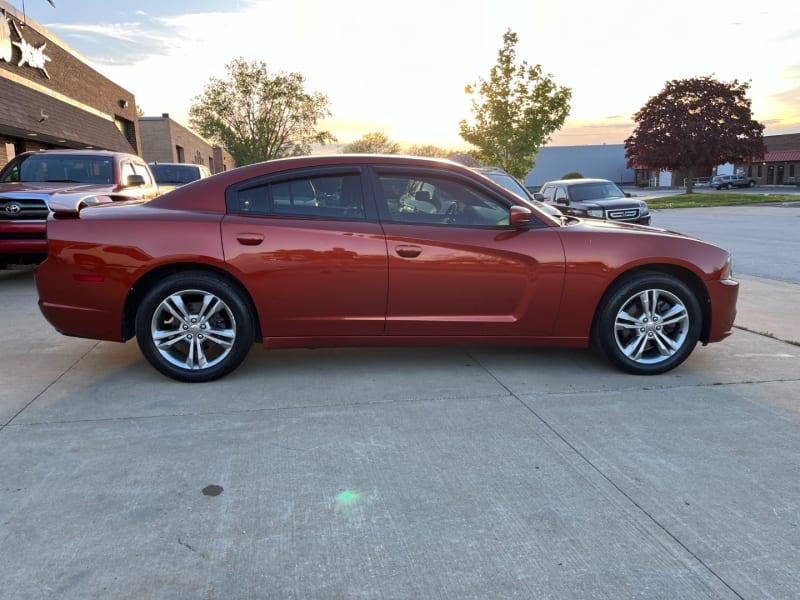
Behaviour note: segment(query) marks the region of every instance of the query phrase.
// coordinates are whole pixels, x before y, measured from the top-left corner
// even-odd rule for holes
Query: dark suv
[[[712,187],[718,190],[723,189],[730,189],[733,187],[742,188],[749,187],[753,187],[757,184],[756,180],[740,175],[719,175],[711,178],[709,182],[709,187]]]
[[[146,163],[136,155],[116,152],[89,150],[48,150],[18,154],[0,172],[0,269],[12,263],[31,264],[41,261],[47,255],[46,222],[52,201],[79,203],[85,205],[131,199],[150,199],[158,196],[158,187]]]
[[[648,206],[645,201],[632,198],[630,194],[623,192],[613,181],[602,179],[568,179],[547,182],[542,186],[539,193],[534,194],[534,199],[553,205],[565,214],[579,217],[600,219],[645,225],[649,225],[651,219]]]

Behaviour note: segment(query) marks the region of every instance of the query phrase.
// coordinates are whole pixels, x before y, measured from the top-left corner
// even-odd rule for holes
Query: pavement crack
[[[99,341],[94,344],[74,361],[70,365],[39,392],[28,402],[14,414],[13,414],[9,420],[4,423],[0,423],[0,433],[16,419],[37,400],[42,397],[45,393],[58,383],[62,378],[98,346],[100,342]]]

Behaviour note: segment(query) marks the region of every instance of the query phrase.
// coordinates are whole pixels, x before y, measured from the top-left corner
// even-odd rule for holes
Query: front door
[[[546,335],[552,331],[564,276],[564,254],[556,229],[545,226],[519,230],[509,226],[509,205],[464,181],[418,172],[395,172],[378,173],[379,204],[387,240],[389,275],[386,334],[398,336],[477,336]]]

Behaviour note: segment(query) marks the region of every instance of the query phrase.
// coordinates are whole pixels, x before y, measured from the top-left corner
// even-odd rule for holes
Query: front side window
[[[441,177],[421,174],[417,175],[382,174],[378,176],[383,200],[389,219],[393,222],[464,226],[490,226],[507,225],[509,221],[509,208],[484,193],[461,182]]]
[[[324,175],[297,178],[270,182],[242,188],[235,192],[233,202],[228,205],[231,212],[253,215],[362,220],[366,218],[361,180],[360,175]]]
[[[133,169],[136,174],[143,176],[146,186],[154,185],[151,176],[149,169],[144,163],[133,163]]]

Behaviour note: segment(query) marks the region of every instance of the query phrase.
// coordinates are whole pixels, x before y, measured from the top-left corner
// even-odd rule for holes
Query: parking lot
[[[726,341],[697,349],[684,365],[665,375],[644,378],[620,374],[591,351],[472,348],[408,349],[252,350],[245,364],[227,379],[202,385],[181,384],[164,378],[146,364],[133,340],[125,345],[61,337],[40,317],[31,270],[0,271],[5,326],[0,331],[0,559],[1,597],[28,598],[800,598],[800,348],[800,322],[794,310],[800,300],[791,224],[800,221],[800,208],[743,207],[730,218],[750,220],[762,235],[731,240],[742,283],[736,333]],[[653,224],[713,239],[732,230],[728,208],[656,212]],[[774,255],[775,273],[758,271]]]

